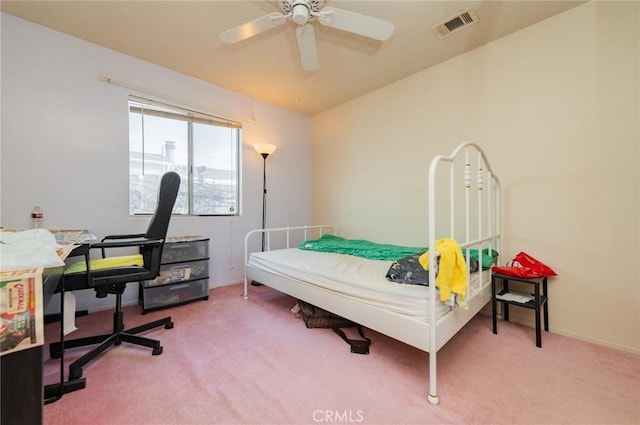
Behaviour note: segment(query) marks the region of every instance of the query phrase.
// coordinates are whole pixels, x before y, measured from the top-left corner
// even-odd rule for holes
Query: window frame
[[[186,187],[186,195],[188,199],[186,203],[186,213],[180,213],[172,212],[172,215],[197,217],[202,216],[213,216],[232,217],[241,215],[241,180],[242,172],[241,168],[242,160],[242,123],[210,114],[133,95],[128,95],[129,137],[129,213],[131,217],[152,215],[152,212],[135,211],[131,195],[133,188],[131,179],[134,175],[135,167],[133,166],[131,120],[132,114],[139,114],[142,121],[146,116],[150,116],[186,122],[187,126],[186,143],[187,155],[186,173],[187,179],[180,184]],[[194,148],[194,124],[200,124],[236,130],[236,133],[231,135],[231,150],[236,159],[230,163],[235,163],[235,172],[232,168],[228,172],[233,173],[234,179],[230,180],[235,187],[235,200],[228,213],[218,212],[195,213],[195,199],[196,185],[194,179],[194,169],[197,158]],[[142,127],[140,159],[143,177],[146,164],[145,156],[144,123]],[[184,165],[178,164],[174,168],[184,167]],[[173,168],[167,166],[166,172]]]

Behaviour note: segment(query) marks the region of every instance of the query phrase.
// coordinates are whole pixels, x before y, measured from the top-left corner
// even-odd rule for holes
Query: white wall
[[[560,274],[550,282],[550,331],[640,353],[639,184],[639,4],[635,2],[590,2],[312,118],[313,216],[314,222],[336,223],[344,236],[417,246],[426,245],[426,181],[428,165],[433,155],[450,152],[459,142],[473,140],[483,146],[503,185],[503,263],[522,249],[551,265]],[[513,310],[515,318],[531,324],[532,313]]]
[[[148,218],[132,218],[128,216],[128,123],[127,96],[132,93],[243,121],[242,178],[242,215],[238,217],[175,217],[170,224],[169,235],[197,234],[211,238],[210,287],[240,282],[242,278],[243,239],[247,230],[261,227],[262,209],[262,158],[252,148],[253,143],[273,143],[279,148],[268,160],[268,225],[306,225],[311,218],[310,119],[303,115],[279,108],[204,82],[51,30],[3,13],[1,19],[2,43],[2,98],[1,195],[0,226],[21,229],[29,226],[29,213],[35,204],[41,206],[45,215],[45,226],[51,228],[85,228],[98,235],[145,231]],[[113,300],[97,300],[91,290],[79,294],[79,308],[111,308]],[[101,73],[143,88],[142,92],[103,82],[98,77]],[[127,304],[136,303],[137,285],[130,285],[124,297]]]

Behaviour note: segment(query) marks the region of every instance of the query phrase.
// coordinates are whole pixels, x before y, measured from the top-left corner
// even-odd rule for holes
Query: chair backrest
[[[180,184],[180,176],[175,172],[167,172],[162,176],[159,187],[158,194],[158,200],[155,212],[151,219],[145,236],[150,239],[165,239],[167,234],[172,211],[176,200]],[[159,269],[162,250],[157,258],[152,259],[152,248],[142,248],[141,252],[146,268]]]

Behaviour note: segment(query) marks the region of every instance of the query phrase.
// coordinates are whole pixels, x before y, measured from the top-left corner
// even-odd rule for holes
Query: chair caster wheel
[[[161,346],[154,349],[153,348],[152,355],[161,355],[163,352],[163,347]]]
[[[174,327],[174,323],[173,322],[169,322],[171,323],[167,323],[165,326],[165,329],[172,329]]]

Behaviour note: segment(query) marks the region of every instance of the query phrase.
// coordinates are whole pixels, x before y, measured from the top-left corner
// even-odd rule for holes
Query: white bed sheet
[[[281,276],[292,278],[312,285],[319,286],[331,292],[386,310],[405,315],[421,320],[428,321],[429,303],[429,294],[427,286],[395,283],[387,280],[385,276],[392,263],[391,261],[372,260],[350,255],[309,251],[292,248],[262,252],[250,253],[248,264],[253,267]],[[452,308],[445,304],[437,302],[436,320],[446,314]],[[477,286],[479,272],[471,275],[472,286]],[[488,278],[489,272],[482,273]]]

